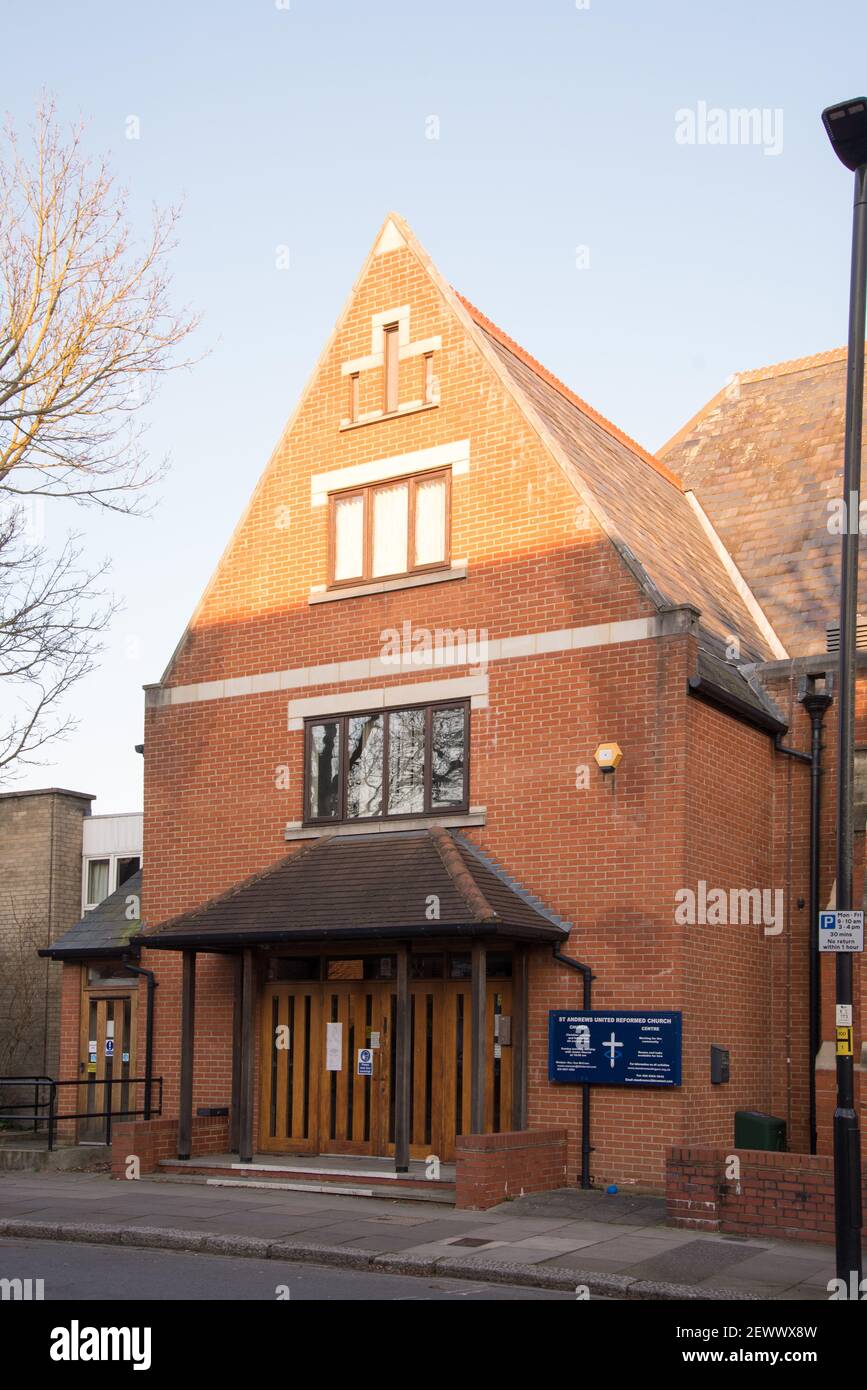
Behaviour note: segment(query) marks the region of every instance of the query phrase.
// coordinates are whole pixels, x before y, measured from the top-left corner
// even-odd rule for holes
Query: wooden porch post
[[[240,952],[233,959],[234,980],[233,985],[232,1050],[232,1081],[230,1121],[230,1149],[234,1154],[239,1152],[240,1118],[241,1035],[243,975],[243,959]]]
[[[528,950],[526,945],[515,945],[513,959],[512,1052],[512,1076],[513,1098],[511,1123],[514,1131],[527,1129],[528,1115],[528,1066]]]
[[[402,943],[397,949],[397,986],[395,1032],[395,1061],[396,1069],[395,1102],[395,1170],[399,1172],[408,1172],[410,1157],[409,1113],[410,1109],[410,1014],[408,948]]]
[[[182,954],[182,966],[180,1062],[180,1082],[178,1140],[178,1159],[187,1160],[191,1157],[192,1135],[193,1082],[195,1021],[195,986],[196,956],[194,951],[184,950]]]
[[[474,940],[472,944],[471,1007],[471,1116],[470,1133],[480,1134],[485,1132],[486,1068],[486,947],[483,941]]]
[[[242,968],[239,1085],[239,1139],[238,1152],[240,1163],[252,1162],[253,1152],[253,1125],[254,1045],[253,1028],[255,981],[254,958],[252,947],[243,949]]]

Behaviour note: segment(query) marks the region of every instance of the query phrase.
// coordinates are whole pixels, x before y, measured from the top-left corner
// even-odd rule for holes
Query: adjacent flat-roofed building
[[[58,1075],[61,970],[35,952],[52,947],[69,928],[141,866],[142,814],[91,816],[92,795],[58,788],[0,792],[0,1075]]]

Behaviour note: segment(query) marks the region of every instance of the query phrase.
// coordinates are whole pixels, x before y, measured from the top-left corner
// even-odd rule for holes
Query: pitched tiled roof
[[[675,486],[682,488],[680,480],[666,465],[580,397],[492,321],[463,295],[456,291],[461,302],[481,328],[579,409],[583,413],[598,424],[614,438],[624,444]]]
[[[765,366],[738,373],[737,378],[741,381],[754,381],[811,370],[815,367],[847,361],[847,348],[836,348],[824,352]]]
[[[144,947],[175,949],[185,946],[210,950],[258,942],[341,940],[406,936],[440,936],[461,933],[559,941],[568,933],[565,925],[461,835],[433,825],[425,830],[364,835],[325,835],[203,905],[143,932],[138,941]],[[430,917],[431,899],[438,899],[437,916]]]
[[[658,608],[691,603],[700,610],[703,639],[719,651],[737,636],[743,661],[764,661],[774,655],[765,632],[754,616],[695,514],[679,478],[669,465],[653,457],[574,394],[468,301],[459,297],[515,390],[520,402],[540,423],[573,472],[575,484]]]
[[[58,959],[71,958],[86,955],[114,954],[129,949],[130,939],[140,931],[140,922],[137,915],[131,921],[127,916],[129,897],[141,898],[142,871],[139,870],[53,943],[38,954]]]
[[[696,496],[790,656],[821,654],[826,650],[826,626],[838,620],[840,536],[828,529],[828,503],[842,496],[842,482],[847,350],[838,349],[737,375],[660,451]]]

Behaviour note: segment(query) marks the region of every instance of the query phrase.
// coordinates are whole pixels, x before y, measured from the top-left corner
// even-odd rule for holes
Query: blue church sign
[[[552,1009],[549,1013],[549,1080],[556,1082],[665,1087],[679,1086],[681,1082],[681,1050],[682,1016],[680,1012],[661,1012],[612,1010],[585,1012]]]

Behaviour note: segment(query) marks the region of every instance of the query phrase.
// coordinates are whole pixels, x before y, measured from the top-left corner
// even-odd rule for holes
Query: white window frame
[[[138,857],[140,869],[142,862],[141,849],[131,849],[127,851],[118,851],[99,853],[83,856],[82,863],[82,885],[81,889],[82,905],[82,915],[95,909],[100,903],[87,901],[89,873],[89,867],[91,863],[108,861],[109,865],[108,890],[106,898],[116,891],[117,886],[118,864],[122,860]]]

